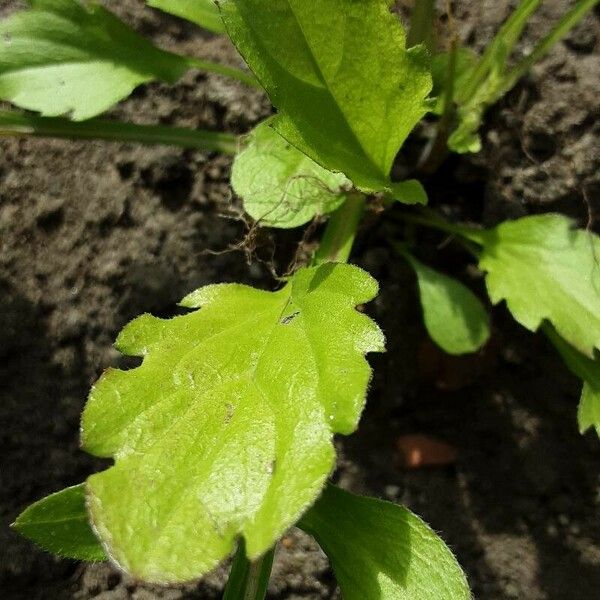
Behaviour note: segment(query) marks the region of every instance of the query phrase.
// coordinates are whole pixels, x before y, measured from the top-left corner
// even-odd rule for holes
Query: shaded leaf
[[[406,203],[423,202],[423,192],[416,198],[407,194],[407,190],[391,181],[389,177],[394,159],[403,142],[427,110],[426,98],[432,86],[423,48],[405,49],[405,34],[396,16],[390,13],[388,0],[366,0],[350,3],[345,0],[271,0],[222,0],[219,4],[226,27],[232,39],[280,112],[272,124],[284,138],[327,169],[346,174],[358,188],[364,191],[387,190]]]
[[[354,495],[329,485],[313,508],[303,517],[300,526],[315,537],[329,558],[345,600],[469,600],[471,596],[466,578],[452,553],[440,538],[418,517],[405,508],[388,502]]]
[[[95,116],[130,94],[137,85],[158,79],[174,84],[187,67],[186,59],[158,49],[98,4],[83,5],[75,0],[33,0],[29,10],[16,13],[0,23],[0,98],[27,109],[37,111],[48,116],[70,115],[74,120],[82,120]]]
[[[148,5],[192,22],[204,28],[212,31],[216,33],[224,33],[225,29],[215,2],[212,0],[147,0]]]
[[[558,335],[555,329],[546,323],[543,330],[561,355],[566,364],[573,373],[583,380],[583,388],[578,411],[578,419],[579,429],[582,434],[592,427],[596,428],[596,432],[600,435],[600,353],[596,352],[593,360],[580,353]]]
[[[18,532],[51,553],[64,557],[88,561],[99,561],[106,560],[106,555],[90,526],[85,506],[85,498],[84,485],[82,484],[59,491],[33,504],[20,514],[13,525]]]
[[[486,281],[489,294],[494,305],[504,300],[516,320],[529,330],[536,331],[545,318],[551,322],[561,336],[581,352],[592,358],[595,347],[600,350],[600,238],[593,233],[573,228],[573,223],[566,217],[556,214],[546,214],[505,222],[493,229],[484,231],[469,231],[465,234],[483,246],[480,258],[480,268],[487,272]]]
[[[345,191],[352,186],[343,174],[328,171],[291,145],[271,127],[269,122],[263,122],[252,132],[248,146],[235,159],[232,171],[231,182],[233,189],[243,200],[245,209],[251,217],[267,226],[283,228],[297,227],[311,220],[316,216],[326,214],[336,209],[345,199]]]
[[[298,271],[280,291],[271,293],[236,284],[206,286],[186,298],[182,305],[201,309],[167,321],[146,314],[127,326],[116,341],[122,353],[145,357],[141,366],[130,371],[108,370],[93,388],[81,422],[83,448],[95,455],[115,458],[115,466],[88,479],[87,498],[92,522],[111,558],[126,571],[149,582],[181,581],[200,577],[230,553],[238,536],[244,536],[249,557],[254,559],[266,551],[314,502],[334,464],[333,434],[354,432],[360,417],[371,372],[363,354],[383,350],[383,337],[376,324],[353,308],[375,297],[377,282],[357,267],[331,263]]]
[[[445,352],[455,355],[475,352],[486,343],[490,335],[488,314],[480,300],[461,282],[427,267],[407,252],[402,252],[417,274],[421,302],[425,325],[430,336]]]

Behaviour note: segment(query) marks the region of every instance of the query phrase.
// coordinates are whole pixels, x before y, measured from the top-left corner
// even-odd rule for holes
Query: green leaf
[[[405,50],[405,34],[396,16],[390,13],[387,0],[366,0],[350,2],[346,0],[271,0],[222,0],[219,4],[228,33],[280,112],[272,126],[292,144],[328,170],[344,173],[362,191],[386,190],[396,196],[402,196],[406,190],[396,187],[389,177],[393,161],[405,139],[427,110],[426,98],[431,88],[431,78],[426,65],[427,60],[422,47]],[[400,197],[405,202],[415,201],[412,197]]]
[[[327,171],[289,143],[270,126],[270,122],[263,122],[251,133],[249,144],[236,158],[232,170],[231,183],[234,190],[244,201],[245,209],[251,217],[267,226],[283,228],[291,228],[305,224],[316,216],[331,212],[341,205],[345,198],[345,191],[351,188],[351,184],[344,175]]]
[[[31,9],[17,13],[0,23],[0,98],[24,108],[40,112],[48,116],[70,115],[73,120],[82,120],[95,116],[130,94],[136,86],[158,78],[173,84],[188,66],[186,59],[158,49],[101,6],[94,4],[84,6],[74,0],[32,0]]]
[[[488,314],[481,302],[465,285],[455,279],[438,272],[424,265],[406,251],[401,252],[415,271],[417,275],[425,326],[429,334],[436,344],[449,354],[457,355],[475,352],[486,343],[490,335]]]
[[[469,231],[465,234],[483,246],[479,264],[481,269],[487,272],[486,281],[489,295],[494,305],[506,299],[508,308],[517,321],[531,331],[536,331],[544,320],[550,321],[562,337],[592,359],[595,347],[600,349],[600,267],[597,260],[600,255],[600,238],[590,232],[574,229],[572,221],[559,214],[546,214],[505,222],[493,229],[485,231]]]
[[[552,326],[545,324],[544,331],[561,355],[569,369],[576,375],[582,379],[584,383],[578,411],[579,430],[583,435],[589,428],[594,427],[600,437],[600,353],[596,352],[593,360],[583,355],[563,340]]]
[[[90,526],[85,506],[84,484],[80,484],[53,494],[33,504],[20,514],[13,526],[18,532],[51,553],[64,557],[88,561],[101,561],[106,560],[106,555]]]
[[[212,0],[147,0],[148,5],[174,15],[190,21],[204,28],[212,31],[216,33],[224,33],[225,29],[215,2]]]
[[[471,596],[467,580],[454,556],[441,539],[418,517],[405,508],[388,502],[354,495],[329,485],[313,508],[303,517],[300,526],[315,537],[330,560],[343,596],[344,600],[470,600]]]
[[[183,300],[183,306],[201,309],[167,321],[146,314],[129,324],[117,339],[117,347],[126,354],[145,357],[141,366],[130,371],[108,370],[92,390],[82,421],[82,444],[93,455],[115,458],[115,466],[88,479],[87,500],[92,522],[111,559],[132,575],[155,582],[182,581],[200,577],[230,553],[238,536],[244,536],[251,560],[266,552],[315,500],[334,464],[333,434],[354,432],[361,413],[371,372],[364,353],[383,350],[383,337],[377,325],[353,308],[375,297],[378,285],[368,274],[354,266],[330,263],[318,267],[299,270],[280,291],[272,293],[236,284],[214,285],[202,288]]]

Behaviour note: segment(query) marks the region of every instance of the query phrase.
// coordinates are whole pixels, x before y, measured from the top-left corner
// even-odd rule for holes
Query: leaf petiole
[[[192,57],[186,57],[187,62],[189,67],[199,69],[199,70],[213,73],[234,79],[249,86],[261,89],[263,88],[258,81],[254,78],[252,74],[243,71],[237,68]]]
[[[73,139],[96,139],[117,142],[135,142],[152,145],[167,145],[235,155],[238,145],[237,137],[231,134],[191,129],[149,125],[142,125],[97,119],[75,122],[65,118],[45,117],[0,110],[0,137],[5,136],[22,137],[26,136]]]
[[[318,265],[327,262],[347,262],[349,258],[359,225],[363,215],[366,200],[364,194],[357,192],[351,192],[342,206],[332,213],[324,233],[323,238],[313,260],[314,264]]]
[[[238,545],[225,591],[222,600],[264,600],[271,572],[274,554],[274,549],[269,550],[266,554],[254,561],[250,561],[246,555],[246,551],[245,542],[241,539]]]

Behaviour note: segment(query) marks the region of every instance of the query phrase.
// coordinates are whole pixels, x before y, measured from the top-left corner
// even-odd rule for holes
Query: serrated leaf
[[[469,231],[467,236],[483,245],[479,266],[487,273],[486,280],[489,295],[494,305],[505,299],[510,311],[516,320],[529,330],[536,331],[544,320],[550,321],[562,337],[581,352],[592,358],[595,348],[600,350],[600,238],[591,232],[575,229],[571,220],[559,214],[546,214],[505,222],[493,229],[479,232]]]
[[[544,331],[561,355],[569,369],[577,376],[583,380],[583,388],[578,410],[578,421],[580,433],[584,433],[593,426],[600,437],[600,353],[596,352],[593,360],[583,355],[561,338],[553,327],[545,323]]]
[[[329,558],[342,593],[344,600],[469,600],[471,596],[467,580],[454,556],[441,539],[418,517],[404,507],[371,498],[356,496],[332,486],[328,486],[319,500],[303,518],[300,526],[315,537]]]
[[[150,582],[184,581],[202,576],[230,553],[237,537],[243,536],[251,559],[267,551],[315,500],[334,464],[333,433],[350,434],[357,426],[371,372],[363,354],[383,350],[383,337],[377,325],[353,308],[374,298],[378,285],[367,273],[354,266],[333,263],[299,270],[280,291],[272,293],[234,284],[207,286],[188,296],[182,305],[201,309],[167,321],[146,315],[130,323],[118,337],[117,346],[123,353],[145,357],[141,366],[129,371],[109,370],[93,388],[81,422],[83,448],[95,455],[115,458],[115,466],[88,479],[87,498],[92,522],[112,560],[128,572]]]
[[[425,326],[433,341],[447,353],[457,355],[475,352],[486,343],[490,336],[489,319],[487,312],[479,299],[461,282],[427,267],[407,252],[402,253],[414,270],[417,276]]]
[[[341,0],[271,0],[222,0],[219,4],[226,27],[232,39],[280,112],[273,125],[280,134],[300,150],[329,170],[344,173],[362,191],[386,190],[407,203],[416,201],[414,197],[404,197],[406,190],[391,181],[389,175],[397,153],[409,133],[427,111],[426,98],[432,86],[423,48],[405,49],[405,34],[396,16],[390,13],[388,0],[364,0],[360,2]],[[417,200],[424,201],[421,193]]]
[[[98,540],[91,529],[85,507],[85,496],[84,485],[80,484],[63,490],[47,497],[33,504],[20,514],[13,526],[18,532],[51,553],[64,557],[88,561],[101,561],[106,560],[106,556]]]
[[[157,79],[174,83],[188,66],[184,58],[158,49],[101,6],[93,3],[85,6],[74,0],[33,0],[29,10],[16,13],[0,23],[0,98],[24,108],[50,116],[70,115],[73,120],[83,120],[101,113],[132,92],[138,85]]]
[[[148,5],[174,15],[190,21],[204,28],[217,33],[224,33],[225,29],[215,2],[212,0],[147,0]]]
[[[251,133],[249,142],[246,148],[236,156],[232,169],[231,184],[236,194],[243,199],[246,212],[254,219],[267,226],[283,228],[291,228],[305,224],[317,216],[332,212],[342,204],[345,198],[345,190],[351,189],[351,184],[344,175],[326,170],[290,144],[270,126],[270,122],[263,122]]]

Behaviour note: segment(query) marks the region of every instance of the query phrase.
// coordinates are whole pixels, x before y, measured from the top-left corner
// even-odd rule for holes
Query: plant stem
[[[264,600],[266,593],[271,571],[274,554],[274,549],[268,551],[265,555],[254,561],[249,561],[246,556],[246,550],[244,541],[240,540],[234,559],[228,582],[224,593],[223,600]]]
[[[448,147],[447,143],[455,113],[454,98],[457,56],[458,52],[458,42],[456,38],[451,41],[450,46],[447,76],[444,87],[443,94],[443,111],[441,117],[436,126],[435,136],[427,146],[420,162],[419,169],[422,173],[429,174],[436,172],[443,162],[448,153]]]
[[[433,52],[434,48],[434,36],[435,8],[435,0],[415,0],[410,19],[410,28],[407,39],[407,47],[412,47],[421,44],[425,45],[427,49]]]
[[[8,111],[0,111],[0,136],[28,136],[75,139],[98,139],[117,142],[135,142],[153,145],[167,145],[233,154],[237,152],[237,137],[231,134],[181,128],[145,125],[95,119],[79,122],[75,122],[62,118],[44,117],[15,113]]]
[[[342,206],[335,211],[330,218],[324,233],[323,238],[313,260],[316,265],[328,262],[347,262],[349,258],[356,235],[357,230],[363,215],[366,200],[364,194],[357,192],[351,192]]]
[[[187,59],[188,63],[191,68],[196,68],[200,70],[214,73],[237,80],[247,85],[258,88],[262,87],[252,74],[248,73],[237,68],[207,61],[193,57],[188,57]]]

